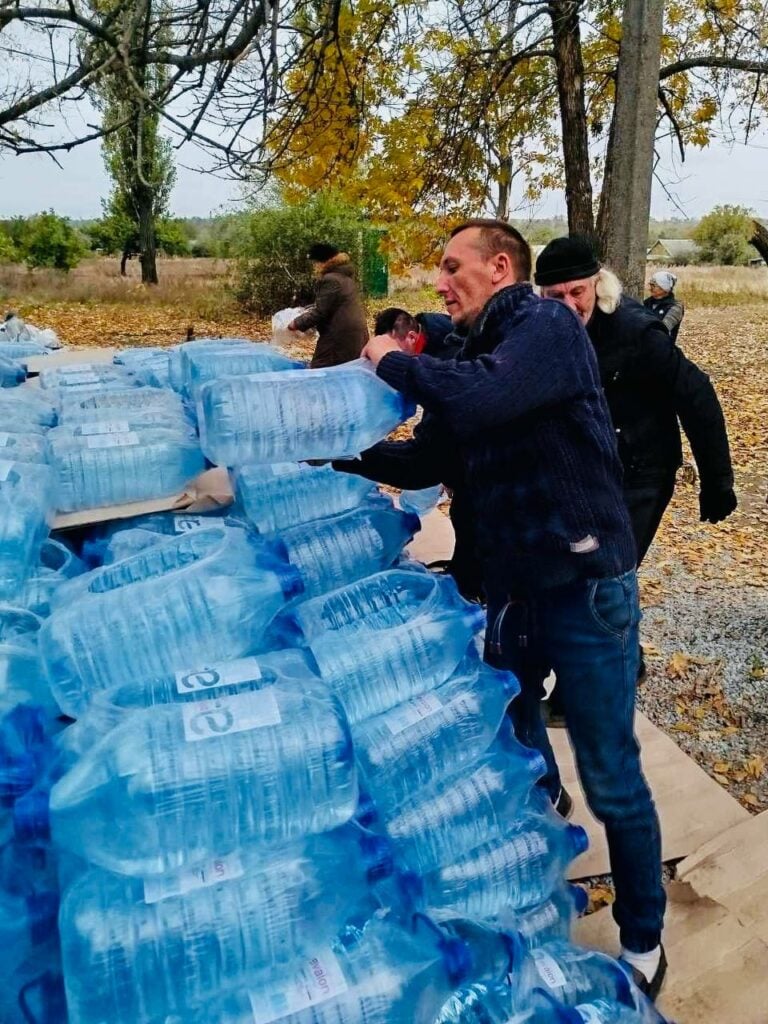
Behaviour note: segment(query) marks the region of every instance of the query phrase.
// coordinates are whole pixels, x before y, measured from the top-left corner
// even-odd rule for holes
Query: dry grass
[[[96,258],[87,260],[69,274],[45,270],[29,271],[19,266],[0,266],[0,310],[12,308],[38,326],[55,328],[66,343],[92,345],[170,344],[182,339],[190,325],[198,337],[207,334],[265,338],[269,336],[269,318],[257,318],[240,310],[229,287],[232,267],[228,261],[208,259],[159,259],[160,285],[151,288],[140,285],[140,269],[135,259],[128,264],[128,276],[121,279],[117,259]],[[677,292],[691,312],[716,307],[759,305],[768,301],[768,268],[691,267],[673,268],[679,279]],[[376,312],[391,304],[418,311],[440,311],[443,305],[434,290],[435,271],[422,269],[407,277],[393,278],[391,295],[367,302],[371,329]]]
[[[230,261],[199,258],[158,259],[159,286],[143,287],[140,278],[140,268],[137,260],[128,261],[126,277],[120,277],[118,258],[100,257],[86,260],[68,274],[46,269],[29,270],[19,265],[0,265],[0,301],[8,307],[37,306],[60,303],[72,303],[162,307],[186,307],[190,312],[208,319],[218,311],[225,315],[231,314],[235,304],[229,288],[231,269]]]
[[[755,267],[687,266],[670,268],[679,279],[675,291],[677,296],[691,309],[703,307],[739,305],[748,305],[763,301],[768,301],[768,267]],[[664,268],[652,266],[648,269],[647,279],[655,270]]]

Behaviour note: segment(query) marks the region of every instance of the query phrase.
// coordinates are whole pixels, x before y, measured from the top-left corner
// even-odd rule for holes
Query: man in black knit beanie
[[[614,914],[620,929],[623,954],[645,992],[655,998],[667,968],[660,941],[666,897],[662,886],[660,829],[652,797],[643,775],[633,725],[638,656],[639,610],[632,531],[621,491],[621,468],[593,348],[578,318],[561,303],[535,297],[530,284],[531,250],[520,234],[506,222],[475,220],[454,229],[442,257],[437,289],[456,328],[468,331],[464,347],[454,360],[404,354],[391,336],[375,336],[363,350],[383,380],[420,403],[441,425],[433,435],[435,461],[460,460],[476,519],[476,542],[488,598],[487,661],[517,673],[522,692],[509,708],[519,740],[543,753],[548,769],[542,784],[560,813],[570,811],[541,715],[544,677],[554,668],[562,690],[565,718],[589,807],[605,827],[616,890]]]

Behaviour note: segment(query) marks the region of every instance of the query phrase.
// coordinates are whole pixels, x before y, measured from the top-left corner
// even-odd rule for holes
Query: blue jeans
[[[559,773],[541,714],[543,682],[551,669],[555,671],[567,727],[583,789],[591,811],[605,827],[616,896],[613,911],[624,947],[635,952],[650,951],[660,942],[666,896],[662,887],[660,828],[651,793],[641,770],[639,746],[634,733],[635,686],[638,668],[638,630],[640,614],[635,570],[618,577],[586,581],[544,592],[524,601],[489,600],[486,661],[514,672],[520,680],[522,690],[509,709],[520,742],[542,752],[549,768],[542,782],[554,801],[561,790]]]

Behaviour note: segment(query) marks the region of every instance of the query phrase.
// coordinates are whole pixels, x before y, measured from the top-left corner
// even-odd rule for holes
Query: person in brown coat
[[[368,339],[365,313],[353,267],[348,255],[328,243],[314,243],[309,250],[308,257],[313,263],[319,278],[314,305],[293,320],[288,326],[289,330],[304,331],[316,327],[319,336],[310,364],[311,368],[329,367],[357,359]]]

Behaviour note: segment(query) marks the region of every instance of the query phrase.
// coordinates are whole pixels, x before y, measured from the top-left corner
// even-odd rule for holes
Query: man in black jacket
[[[612,418],[624,472],[623,487],[637,545],[639,566],[650,546],[674,490],[676,472],[682,463],[681,424],[690,443],[700,476],[700,520],[716,524],[732,513],[737,505],[726,429],[722,409],[710,379],[674,344],[662,322],[638,302],[622,295],[617,277],[600,266],[588,240],[575,236],[554,239],[537,258],[535,280],[544,296],[561,300],[580,317],[595,348],[603,387]]]
[[[633,726],[639,619],[634,543],[620,484],[621,468],[593,348],[580,322],[562,304],[535,297],[530,286],[530,248],[508,223],[478,220],[455,228],[443,254],[437,288],[455,325],[467,331],[465,345],[455,360],[406,355],[391,336],[373,337],[364,351],[384,381],[416,400],[434,419],[431,454],[436,463],[459,461],[475,514],[475,537],[488,599],[487,659],[518,674],[522,690],[510,708],[519,739],[543,752],[548,767],[544,783],[553,802],[560,803],[559,773],[541,717],[542,681],[552,667],[560,678],[568,728],[584,790],[593,812],[605,826],[616,889],[614,913],[620,928],[623,956],[639,972],[638,981],[654,997],[667,966],[660,942],[665,897],[661,883],[660,832],[652,798],[642,773]]]

